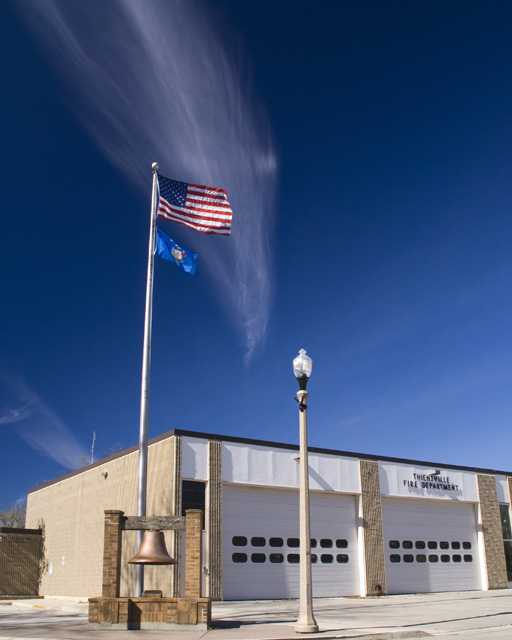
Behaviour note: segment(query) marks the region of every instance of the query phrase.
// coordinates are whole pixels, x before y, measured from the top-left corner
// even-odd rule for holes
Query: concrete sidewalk
[[[392,596],[365,599],[349,598],[315,599],[314,604],[315,617],[320,628],[319,634],[295,634],[294,625],[298,615],[298,600],[230,602],[213,603],[213,629],[206,631],[183,631],[174,629],[167,631],[89,631],[87,623],[88,604],[59,599],[13,600],[11,605],[0,603],[0,640],[12,639],[97,640],[112,640],[128,637],[157,640],[287,640],[293,638],[353,638],[378,639],[435,637],[439,638],[512,638],[512,590]]]

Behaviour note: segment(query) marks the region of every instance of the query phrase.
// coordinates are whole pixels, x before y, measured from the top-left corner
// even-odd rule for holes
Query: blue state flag
[[[197,264],[196,266],[197,253],[191,251],[177,244],[159,229],[157,229],[157,237],[155,251],[156,255],[164,259],[175,263],[180,270],[191,275],[197,275]]]

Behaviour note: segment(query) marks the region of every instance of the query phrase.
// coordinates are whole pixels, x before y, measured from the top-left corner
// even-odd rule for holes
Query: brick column
[[[121,561],[122,535],[122,525],[123,511],[117,510],[105,510],[104,547],[102,597],[107,598],[118,598],[120,593]]]
[[[172,436],[172,466],[170,480],[171,506],[171,515],[178,516],[182,516],[182,436]],[[180,597],[180,564],[171,566],[171,597]],[[171,541],[170,555],[178,561],[180,558],[180,531],[172,531],[171,537]]]
[[[208,483],[207,488],[208,494],[206,523],[208,558],[207,562],[208,568],[208,596],[215,600],[222,600],[222,441],[211,440],[208,444]]]
[[[362,500],[362,516],[364,520],[364,549],[366,580],[366,596],[387,594],[383,529],[382,506],[378,462],[364,459],[360,461],[360,469]]]
[[[186,582],[185,597],[190,598],[200,598],[201,586],[201,530],[202,510],[186,510],[186,571],[185,576]]]
[[[489,589],[499,589],[507,587],[507,576],[500,511],[497,496],[495,475],[477,474],[481,516],[485,550],[486,564]]]

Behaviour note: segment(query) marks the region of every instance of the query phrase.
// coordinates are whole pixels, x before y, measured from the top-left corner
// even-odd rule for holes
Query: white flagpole
[[[152,163],[153,179],[150,232],[149,241],[147,279],[143,355],[141,393],[140,418],[138,489],[137,516],[146,516],[147,478],[148,440],[149,381],[150,375],[151,347],[152,313],[154,258],[154,247],[156,220],[158,179],[157,174],[159,168],[157,163]],[[136,568],[135,596],[139,597],[143,594],[144,580],[144,566],[139,564]],[[139,549],[142,539],[143,531],[137,531],[137,543]]]

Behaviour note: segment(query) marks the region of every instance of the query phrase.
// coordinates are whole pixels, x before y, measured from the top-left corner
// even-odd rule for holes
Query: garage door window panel
[[[247,554],[245,553],[233,553],[232,558],[233,562],[238,563],[246,563],[247,561]]]
[[[258,547],[262,547],[266,545],[265,544],[266,542],[264,537],[253,537],[252,536],[251,541],[252,546]]]
[[[262,553],[255,553],[251,554],[251,561],[254,563],[264,563],[266,560],[266,555]]]
[[[283,539],[278,537],[271,537],[269,540],[269,546],[274,547],[283,547],[284,543]]]
[[[279,564],[284,562],[284,558],[283,554],[279,553],[271,553],[269,556],[270,563]]]
[[[235,536],[232,538],[232,542],[233,546],[246,546],[248,541],[246,537],[242,536]]]

